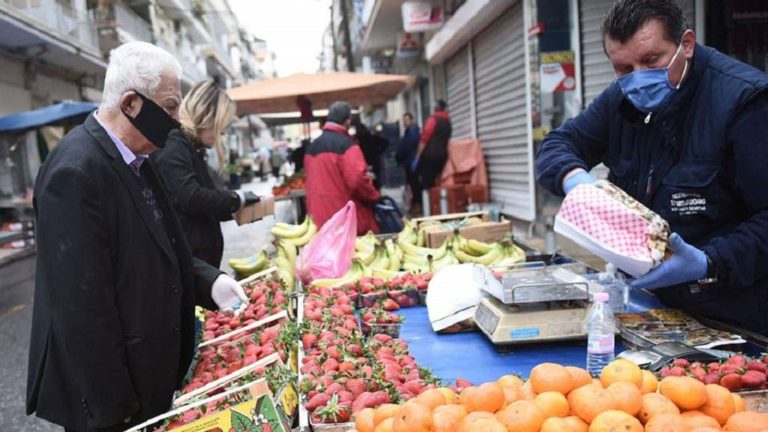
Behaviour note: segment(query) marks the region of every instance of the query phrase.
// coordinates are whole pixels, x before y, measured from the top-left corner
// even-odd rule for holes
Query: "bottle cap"
[[[609,299],[609,293],[605,292],[598,292],[593,294],[593,301],[598,302],[607,303]]]

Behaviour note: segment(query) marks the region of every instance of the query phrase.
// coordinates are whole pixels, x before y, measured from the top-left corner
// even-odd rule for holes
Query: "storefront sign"
[[[560,92],[574,90],[575,86],[575,78],[574,55],[573,51],[561,51],[557,52],[540,53],[540,75],[541,91],[545,93]]]
[[[411,58],[419,56],[421,49],[421,45],[417,35],[410,33],[399,33],[398,36],[398,41],[397,58]]]
[[[430,2],[422,1],[407,1],[402,4],[403,29],[406,33],[410,33],[431,31],[439,29],[442,24],[442,8]]]

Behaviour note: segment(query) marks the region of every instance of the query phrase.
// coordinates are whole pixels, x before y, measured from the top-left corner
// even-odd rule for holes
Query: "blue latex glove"
[[[411,170],[412,171],[416,171],[417,168],[419,163],[419,158],[414,158],[411,162],[410,166]]]
[[[594,183],[597,179],[586,171],[580,171],[568,177],[563,186],[563,190],[566,195],[577,186],[581,184],[589,184]]]
[[[665,261],[657,267],[646,274],[636,279],[629,284],[633,288],[641,288],[649,290],[676,285],[686,282],[695,281],[705,278],[707,271],[707,258],[704,252],[686,243],[677,233],[673,233],[669,239],[671,248],[674,252],[671,258]]]

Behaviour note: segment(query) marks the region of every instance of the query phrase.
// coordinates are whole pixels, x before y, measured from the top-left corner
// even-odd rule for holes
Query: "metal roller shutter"
[[[519,1],[472,41],[477,115],[477,134],[483,148],[489,176],[491,201],[504,203],[504,212],[523,220],[535,219],[534,184],[532,173],[532,148],[529,143],[525,49],[525,35],[523,27],[523,12]]]
[[[469,71],[468,49],[464,47],[445,63],[446,99],[452,124],[452,140],[472,137],[470,84]]]
[[[579,2],[580,18],[583,95],[583,107],[587,107],[592,100],[598,95],[615,79],[615,75],[608,59],[603,50],[601,29],[604,16],[615,0],[582,0]],[[690,27],[694,29],[695,11],[694,0],[678,0]]]

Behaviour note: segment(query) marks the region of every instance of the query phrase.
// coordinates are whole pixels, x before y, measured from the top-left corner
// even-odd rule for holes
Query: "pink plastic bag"
[[[336,278],[343,276],[351,266],[351,262],[355,249],[355,243],[357,228],[355,203],[349,200],[346,205],[329,219],[312,239],[301,251],[296,263],[296,271],[302,283],[308,283],[315,279]]]

